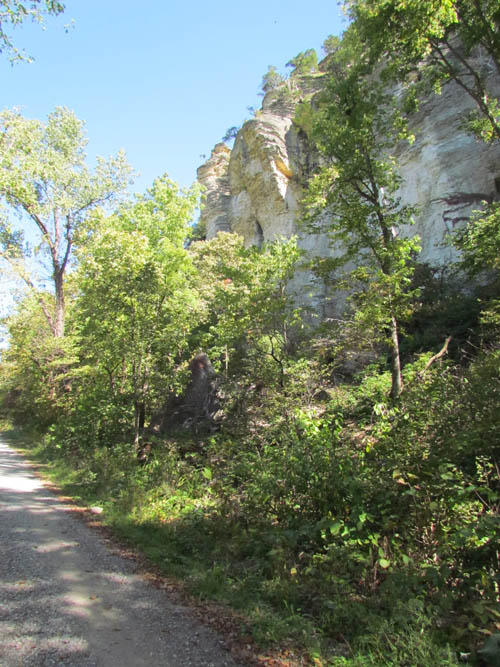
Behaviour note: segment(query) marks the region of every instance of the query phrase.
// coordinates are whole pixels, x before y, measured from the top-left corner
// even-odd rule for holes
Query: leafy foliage
[[[396,159],[389,152],[407,133],[404,116],[381,89],[379,82],[360,78],[364,70],[356,65],[357,49],[348,41],[333,55],[331,61],[332,75],[321,107],[312,119],[312,136],[326,163],[310,183],[306,206],[309,214],[306,223],[308,230],[326,232],[337,257],[322,262],[322,266],[335,271],[353,261],[356,267],[348,279],[341,282],[340,286],[350,288],[357,283],[352,299],[356,302],[356,317],[363,326],[385,331],[391,353],[393,380],[391,393],[395,399],[402,391],[399,345],[400,321],[409,313],[415,293],[409,290],[413,271],[412,259],[419,250],[418,238],[403,238],[402,230],[412,222],[413,208],[400,202],[397,195],[400,179],[395,169]],[[327,210],[327,221],[322,213]]]
[[[71,369],[78,360],[71,339],[55,339],[40,308],[40,300],[49,308],[53,305],[53,296],[48,293],[41,293],[36,296],[28,296],[22,301],[18,312],[9,319],[8,326],[10,337],[10,344],[8,349],[2,353],[1,380],[3,401],[11,415],[17,420],[34,427],[45,428],[67,413],[71,402],[69,393],[71,389]]]
[[[453,239],[454,244],[461,252],[461,269],[473,279],[480,281],[488,286],[487,294],[481,299],[483,322],[488,328],[493,327],[497,332],[500,323],[499,271],[500,267],[499,255],[500,251],[500,206],[494,202],[483,211],[477,212],[463,229],[456,232]]]
[[[44,16],[54,15],[55,16],[63,12],[65,8],[64,4],[55,0],[32,0],[29,2],[22,2],[18,0],[0,0],[0,52],[6,52],[11,62],[23,60],[32,60],[31,57],[27,56],[16,48],[10,36],[5,30],[5,26],[8,25],[15,27],[28,20],[42,24],[44,20]]]
[[[468,127],[485,141],[500,140],[500,111],[497,98],[492,87],[492,73],[500,71],[500,45],[498,3],[494,0],[425,0],[417,2],[410,0],[348,0],[345,4],[349,15],[354,21],[353,27],[366,48],[364,54],[371,66],[378,64],[381,58],[385,58],[387,74],[403,81],[412,88],[421,86],[418,79],[407,76],[416,70],[422,75],[424,83],[439,91],[448,81],[454,81],[475,103],[478,111],[469,118]]]
[[[340,46],[341,42],[340,38],[334,35],[329,35],[325,40],[323,44],[323,49],[326,55],[328,55],[336,52]]]
[[[281,86],[285,82],[285,78],[279,73],[275,66],[269,65],[268,70],[262,79],[261,88],[264,94]]]
[[[237,127],[237,126],[233,126],[229,128],[228,129],[225,134],[222,138],[222,141],[227,143],[230,142],[235,139],[240,128]]]
[[[317,52],[313,49],[308,49],[305,51],[300,53],[289,61],[286,66],[292,68],[291,76],[301,76],[317,72],[318,68]]]
[[[165,391],[172,391],[179,382],[176,378],[196,312],[197,301],[189,287],[190,262],[184,244],[198,195],[197,189],[181,193],[175,184],[165,176],[156,180],[146,195],[137,198],[135,203],[122,208],[118,213],[88,230],[89,236],[78,255],[80,265],[77,277],[79,295],[75,305],[76,328],[84,350],[84,360],[96,381],[108,383],[113,402],[134,408],[135,440],[138,445],[140,430],[144,425],[145,413],[149,414]]]
[[[205,302],[207,325],[201,331],[200,347],[207,350],[216,363],[224,366],[227,371],[237,368],[240,375],[248,373],[252,378],[272,382],[275,377],[283,385],[288,355],[291,349],[292,331],[300,325],[300,311],[294,304],[293,296],[288,289],[288,283],[294,272],[300,255],[295,238],[266,245],[259,249],[255,247],[245,249],[242,238],[234,234],[220,233],[211,242],[192,245],[194,262],[199,272],[198,288]]]
[[[8,206],[0,219],[0,238],[3,246],[1,256],[17,273],[32,292],[37,291],[37,281],[30,274],[25,261],[31,250],[22,245],[23,226],[13,231],[10,212],[14,212],[25,222],[33,226],[40,237],[34,253],[48,260],[55,294],[53,310],[40,305],[55,337],[64,336],[65,304],[64,282],[70,260],[76,234],[81,226],[96,209],[116,200],[129,183],[131,171],[123,153],[107,161],[98,157],[96,169],[92,171],[86,166],[84,149],[87,142],[83,123],[70,110],[60,107],[50,114],[46,124],[25,118],[17,111],[5,110],[0,115],[0,201]]]

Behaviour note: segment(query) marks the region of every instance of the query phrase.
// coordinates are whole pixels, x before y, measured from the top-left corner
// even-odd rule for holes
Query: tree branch
[[[439,352],[429,359],[424,368],[418,375],[417,377],[422,377],[425,372],[439,359],[443,357],[446,353],[448,349],[449,344],[453,337],[449,336],[446,340],[442,348]]]
[[[31,211],[30,205],[16,198],[16,201],[33,220],[42,233],[48,244],[51,250],[53,246],[53,243],[49,233],[48,229],[44,223],[38,215]]]
[[[32,281],[29,276],[19,269],[19,267],[15,261],[7,255],[2,253],[2,257],[12,266],[16,274],[26,285],[35,296],[41,308],[43,314],[52,332],[55,333],[55,324],[53,318],[49,312],[45,303],[41,295]]]

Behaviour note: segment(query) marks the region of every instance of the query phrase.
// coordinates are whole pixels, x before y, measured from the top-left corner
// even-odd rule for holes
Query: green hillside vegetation
[[[6,323],[10,344],[0,358],[1,417],[25,433],[21,441],[67,493],[84,503],[103,507],[102,519],[197,600],[230,610],[240,633],[267,655],[281,656],[282,665],[391,666],[500,665],[500,591],[500,207],[488,202],[449,242],[461,252],[456,266],[432,267],[419,261],[419,239],[407,234],[414,211],[396,198],[400,178],[393,152],[399,142],[412,141],[406,126],[421,97],[454,81],[477,102],[477,111],[464,121],[464,132],[474,132],[480,141],[498,142],[500,120],[490,72],[500,70],[498,2],[350,0],[346,5],[352,21],[342,40],[328,38],[324,92],[299,105],[296,121],[323,159],[304,196],[304,230],[326,232],[334,245],[342,243],[346,253],[335,261],[304,257],[295,238],[246,249],[240,236],[224,233],[207,242],[191,225],[200,199],[198,187],[184,190],[162,175],[145,194],[109,209],[90,189],[102,181],[82,169],[82,146],[73,151],[82,124],[62,109],[49,120],[50,160],[38,165],[27,144],[5,130],[0,141],[0,191],[5,207],[23,208],[37,228],[54,267],[60,266],[39,213],[51,209],[59,241],[66,240],[63,304],[28,272],[26,245],[6,212],[0,228],[3,256],[29,288]],[[344,320],[320,323],[289,287],[291,277],[307,262],[333,291],[349,292]],[[109,178],[109,200],[118,196],[129,168],[119,159],[99,167]],[[296,78],[317,70],[315,54],[308,50],[290,61]],[[265,80],[270,89],[286,84],[271,66]],[[80,179],[63,179],[65,160],[73,161]],[[395,100],[385,92],[396,80],[404,93]],[[489,67],[475,57],[478,48],[487,54]],[[58,193],[56,203],[46,202],[46,192]],[[53,328],[56,313],[65,328]]]

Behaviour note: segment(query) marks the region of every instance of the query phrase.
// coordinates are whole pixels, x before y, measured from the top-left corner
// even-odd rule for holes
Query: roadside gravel
[[[0,667],[239,667],[218,636],[193,618],[187,609],[170,600],[166,592],[155,588],[137,573],[138,564],[111,551],[100,534],[86,525],[36,477],[21,457],[0,440]]]

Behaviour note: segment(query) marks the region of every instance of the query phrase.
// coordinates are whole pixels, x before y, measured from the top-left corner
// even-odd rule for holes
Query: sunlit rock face
[[[206,225],[208,239],[212,238],[220,231],[231,231],[243,235],[246,245],[260,245],[264,242],[298,235],[300,246],[313,255],[329,252],[326,238],[316,235],[303,235],[299,229],[300,211],[299,205],[304,192],[304,187],[319,157],[312,152],[304,135],[292,120],[297,102],[301,100],[301,95],[318,90],[321,84],[321,77],[311,78],[302,82],[301,88],[294,91],[293,99],[283,98],[273,91],[265,96],[261,110],[257,112],[256,117],[244,123],[237,135],[232,150],[223,152],[223,144],[217,144],[210,158],[198,171],[198,179],[206,189],[206,204],[202,211],[200,221]],[[310,272],[301,272],[295,280],[294,289],[309,293],[307,299],[317,310],[324,301],[323,287],[316,284]]]
[[[299,233],[300,205],[305,186],[320,158],[309,146],[305,137],[293,121],[294,109],[301,96],[318,89],[322,84],[321,76],[306,82],[308,90],[296,91],[283,102],[275,92],[266,96],[256,117],[244,123],[237,136],[232,150],[217,145],[210,159],[199,169],[199,179],[208,189],[207,203],[202,214],[210,238],[223,229],[241,234],[248,245],[299,234],[301,246],[312,256],[332,253],[325,236]],[[403,143],[397,148],[398,170],[403,179],[400,192],[402,202],[418,206],[414,225],[402,231],[406,235],[420,235],[422,248],[421,261],[437,265],[448,265],[455,257],[455,251],[446,241],[447,234],[466,221],[482,202],[500,198],[500,145],[488,145],[466,133],[460,126],[475,103],[454,83],[445,86],[441,95],[432,95],[421,103],[420,109],[411,122],[411,130],[415,137],[414,144]],[[325,308],[325,297],[319,284],[311,285],[311,275],[304,272],[297,279],[321,310]]]
[[[231,230],[242,235],[248,244],[256,244],[282,236],[290,237],[296,231],[297,209],[299,192],[294,183],[291,161],[293,157],[288,144],[292,130],[292,122],[290,118],[278,116],[268,112],[262,112],[259,118],[246,122],[236,138],[230,159],[228,172],[231,195],[229,205],[229,217]]]
[[[299,205],[303,192],[303,186],[312,171],[312,162],[316,159],[299,130],[292,121],[296,105],[303,95],[316,91],[321,86],[321,77],[306,77],[286,95],[273,91],[265,96],[262,107],[251,120],[245,122],[237,135],[231,152],[224,144],[217,144],[209,160],[198,169],[198,180],[205,186],[207,194],[206,204],[200,219],[206,224],[208,238],[212,238],[219,230],[229,230],[241,234],[248,245],[290,236],[297,233],[297,222],[300,216]]]
[[[205,188],[205,203],[200,221],[206,225],[208,239],[213,238],[219,231],[231,231],[228,209],[231,194],[229,186],[228,168],[231,152],[225,143],[218,143],[214,148],[210,157],[207,162],[198,168],[197,174],[198,180]]]
[[[435,265],[445,265],[456,258],[456,251],[445,241],[450,232],[464,225],[474,211],[480,209],[483,202],[499,199],[500,191],[500,147],[498,143],[489,145],[468,134],[463,128],[464,121],[475,108],[474,102],[458,85],[451,83],[444,87],[441,95],[432,95],[422,102],[418,113],[412,118],[411,129],[416,139],[412,145],[405,144],[399,152],[399,172],[403,179],[399,194],[403,202],[415,204],[418,208],[414,226],[408,232],[420,234],[422,247],[420,259]],[[491,82],[491,87],[496,93],[500,92],[499,80]]]
[[[291,144],[292,135],[297,140],[291,117],[285,117],[262,111],[259,117],[246,122],[237,135],[232,152],[221,143],[216,146],[210,158],[198,171],[198,179],[206,188],[206,203],[202,213],[202,220],[206,225],[208,239],[223,230],[236,232],[242,235],[248,245],[255,244],[281,236],[290,237],[296,230],[300,189],[294,181],[291,162],[294,150]]]

